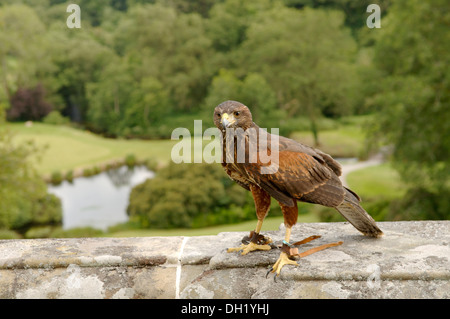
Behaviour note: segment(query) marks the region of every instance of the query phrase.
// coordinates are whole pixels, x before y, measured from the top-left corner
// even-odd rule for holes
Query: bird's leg
[[[279,258],[271,269],[267,272],[266,277],[270,272],[275,273],[274,280],[279,275],[283,266],[287,264],[296,265],[297,267],[298,263],[291,258],[302,258],[322,250],[331,247],[337,246],[342,244],[342,241],[334,243],[325,244],[317,247],[312,248],[302,253],[298,253],[298,248],[294,247],[300,245],[301,245],[321,237],[322,236],[311,236],[293,244],[290,244],[289,241],[291,231],[291,227],[287,227],[286,232],[285,239],[281,248],[282,251]]]
[[[298,214],[297,202],[295,200],[293,206],[288,206],[280,202],[279,202],[284,218],[284,223],[286,228],[285,237],[283,242],[282,251],[279,258],[274,265],[269,271],[266,276],[271,272],[275,274],[275,279],[277,275],[278,276],[283,266],[287,264],[298,265],[296,261],[290,259],[292,254],[290,250],[293,246],[289,244],[292,226],[297,222]]]
[[[268,237],[259,234],[262,227],[263,221],[267,214],[270,208],[270,204],[271,200],[270,195],[262,189],[254,185],[250,185],[249,187],[252,193],[253,198],[254,198],[256,213],[258,220],[255,231],[250,232],[249,236],[244,237],[243,242],[244,242],[241,246],[233,248],[229,248],[228,252],[242,251],[242,255],[246,255],[248,253],[252,251],[259,250],[270,250],[272,246],[268,245],[273,241]],[[247,243],[249,238],[251,242]]]
[[[269,271],[267,274],[271,272],[277,274],[274,276],[278,276],[280,272],[284,265],[289,264],[294,265],[298,265],[296,261],[290,259],[289,249],[293,246],[289,244],[289,242],[291,231],[291,227],[286,227],[285,240],[284,238],[283,244],[282,251],[279,258]]]
[[[263,220],[258,220],[255,230],[250,233],[250,242],[247,244],[242,244],[238,247],[230,248],[226,251],[231,252],[233,252],[242,251],[241,255],[245,255],[248,253],[252,251],[259,250],[270,250],[272,246],[268,245],[273,242],[270,238],[263,236],[259,234],[260,231],[262,226]]]

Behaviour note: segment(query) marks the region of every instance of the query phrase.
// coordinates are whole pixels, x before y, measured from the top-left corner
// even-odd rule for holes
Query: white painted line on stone
[[[180,299],[180,288],[181,272],[181,268],[182,268],[181,264],[181,260],[185,244],[186,244],[189,238],[190,237],[183,237],[183,240],[180,249],[178,259],[176,274],[176,299]]]

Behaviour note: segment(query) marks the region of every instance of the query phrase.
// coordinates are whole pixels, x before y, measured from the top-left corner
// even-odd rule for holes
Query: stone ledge
[[[361,235],[348,223],[324,223],[298,224],[293,229],[291,237],[293,242],[312,235],[319,235],[323,237],[300,247],[300,251],[325,243],[343,241],[343,245],[325,250],[301,259],[298,267],[285,266],[275,284],[271,277],[265,278],[266,272],[279,256],[279,250],[253,252],[245,256],[235,253],[227,253],[226,248],[239,245],[242,237],[248,233],[238,232],[222,233],[216,236],[182,237],[104,238],[13,240],[0,240],[0,298],[450,298],[450,221],[416,221],[412,222],[384,222],[378,223],[385,234],[381,239],[367,238]],[[281,224],[280,231],[265,232],[278,244],[284,237],[284,228]]]

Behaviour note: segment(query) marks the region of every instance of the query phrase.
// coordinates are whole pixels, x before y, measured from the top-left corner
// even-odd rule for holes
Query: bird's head
[[[245,130],[252,126],[253,122],[252,119],[252,115],[248,107],[241,103],[236,101],[225,101],[220,104],[215,108],[214,113],[214,122],[216,126],[223,132],[226,128],[241,128]]]

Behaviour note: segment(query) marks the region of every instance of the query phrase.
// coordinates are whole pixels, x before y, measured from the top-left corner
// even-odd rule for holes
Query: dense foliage
[[[386,143],[393,145],[393,161],[409,190],[404,199],[393,207],[390,217],[398,219],[448,219],[450,210],[450,125],[450,33],[448,27],[450,23],[449,2],[444,0],[427,1],[411,0],[396,1],[384,23],[386,27],[377,34],[374,59],[375,66],[383,78],[380,89],[374,96],[374,103],[381,106],[374,129],[376,136]]]
[[[320,141],[317,123],[324,117],[332,118],[373,112],[374,121],[370,127],[373,140],[393,147],[392,160],[408,189],[404,199],[390,204],[389,219],[448,219],[450,187],[450,92],[450,31],[450,3],[446,0],[355,1],[351,0],[201,0],[125,0],[77,1],[81,9],[81,29],[69,29],[66,24],[68,2],[60,0],[22,1],[4,0],[0,7],[0,120],[41,120],[47,123],[62,124],[70,121],[95,132],[114,137],[167,138],[175,127],[192,127],[193,119],[203,119],[212,126],[211,109],[224,99],[235,99],[250,105],[256,121],[263,127],[279,127],[282,134],[286,136],[308,121],[316,143]],[[248,196],[215,168],[192,165],[192,169],[171,165],[153,180],[137,187],[133,192],[129,215],[147,226],[151,224],[160,227],[197,226],[245,219],[253,208]],[[15,145],[8,133],[0,130],[0,228],[24,228],[47,221],[57,223],[59,219],[57,200],[46,195],[45,186],[36,176],[27,160],[35,151],[33,145]],[[382,11],[381,29],[368,29],[365,24],[367,6],[378,2]]]
[[[12,134],[0,128],[0,230],[5,229],[15,230],[20,233],[24,233],[31,227],[50,224],[55,225],[61,223],[62,217],[61,202],[56,196],[47,193],[47,188],[45,183],[42,179],[35,171],[28,159],[38,151],[32,143],[17,146],[13,141]]]
[[[358,112],[363,97],[358,92],[360,77],[357,46],[345,14],[338,9],[347,8],[362,19],[366,14],[364,9],[336,1],[322,2],[256,0],[252,1],[227,0],[223,1],[105,1],[79,1],[81,12],[81,29],[69,29],[66,25],[68,1],[40,1],[27,4],[7,3],[0,7],[0,40],[3,44],[0,53],[3,81],[0,100],[9,106],[8,116],[10,120],[40,120],[53,109],[90,129],[110,136],[156,138],[170,136],[174,116],[181,119],[192,114],[209,121],[212,107],[225,99],[238,99],[252,106],[256,118],[264,127],[281,127],[283,133],[287,134],[296,129],[295,118],[310,117],[316,134],[315,120],[323,115],[334,117]],[[180,123],[187,128],[189,118]],[[31,96],[35,96],[35,103],[30,103]]]
[[[135,222],[143,227],[160,228],[187,227],[199,227],[220,224],[237,222],[254,218],[254,203],[248,192],[229,179],[219,165],[207,164],[172,164],[158,171],[156,178],[150,179],[134,188],[130,196],[130,203],[127,210],[131,223]]]

